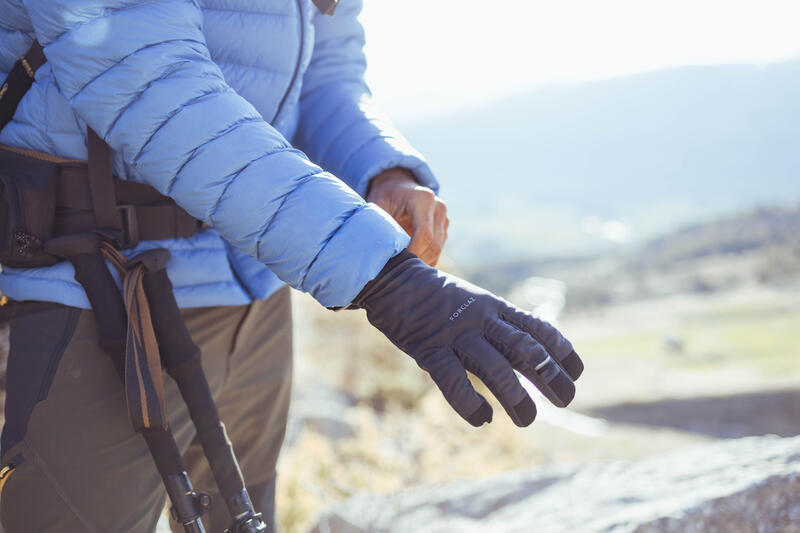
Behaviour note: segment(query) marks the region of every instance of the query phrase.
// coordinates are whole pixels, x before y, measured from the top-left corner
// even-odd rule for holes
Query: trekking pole
[[[231,526],[225,531],[229,533],[261,533],[267,531],[267,526],[253,507],[231,444],[217,410],[205,375],[200,362],[200,350],[192,340],[174,297],[173,288],[165,270],[167,254],[161,263],[149,265],[143,279],[143,286],[149,302],[152,320],[164,367],[177,384],[196,428],[197,434],[221,494],[232,518]]]
[[[85,289],[97,322],[100,348],[110,356],[123,382],[125,378],[126,333],[127,323],[126,311],[115,282],[100,252],[101,246],[98,234],[89,233],[59,237],[46,241],[47,252],[69,259],[75,270],[75,278]],[[161,429],[156,428],[146,429],[135,428],[143,436],[167,491],[172,507],[171,512],[174,519],[182,524],[186,533],[206,533],[200,518],[210,505],[210,495],[193,490],[180,453],[171,431],[167,428]]]
[[[166,427],[161,387],[161,365],[177,384],[197,431],[197,435],[218,487],[232,518],[232,524],[226,531],[233,533],[264,533],[268,528],[253,507],[231,444],[217,410],[201,362],[199,349],[192,340],[175,299],[172,285],[167,275],[166,266],[171,253],[165,249],[149,250],[127,260],[111,243],[102,242],[102,254],[123,274],[123,285],[128,324],[126,365],[130,368],[135,365],[136,379],[125,383],[129,413],[135,429],[140,430],[154,419],[162,418]],[[210,502],[206,495],[199,494],[192,497],[184,510],[173,505],[173,516],[188,515],[193,519],[192,511],[203,513]],[[185,471],[178,476],[170,476],[164,480],[168,490],[193,493]],[[159,360],[152,364],[151,358],[157,354]]]
[[[129,416],[134,430],[143,436],[161,476],[172,504],[171,516],[182,524],[186,533],[205,533],[200,519],[211,504],[210,495],[193,490],[174,437],[168,427],[164,398],[162,367],[174,378],[185,402],[218,487],[232,518],[229,533],[263,533],[268,528],[253,507],[231,445],[219,416],[200,361],[200,349],[194,344],[181,315],[165,268],[171,253],[164,249],[148,250],[128,260],[117,248],[121,232],[113,226],[117,223],[108,147],[89,129],[89,177],[97,228],[104,228],[52,238],[44,243],[46,252],[69,260],[75,268],[75,278],[84,288],[98,325],[98,344],[111,358],[122,379]],[[107,259],[119,273],[123,284],[122,298],[106,263]]]

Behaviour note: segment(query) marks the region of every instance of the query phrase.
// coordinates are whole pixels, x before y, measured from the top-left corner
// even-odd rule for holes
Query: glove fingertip
[[[489,423],[492,421],[493,411],[491,407],[485,399],[477,410],[465,419],[474,427],[479,427],[485,423]]]
[[[582,361],[575,351],[573,350],[567,357],[560,361],[560,364],[572,380],[578,380],[584,369],[584,365]]]
[[[565,373],[560,372],[548,385],[555,394],[556,398],[550,400],[558,407],[566,407],[574,398],[576,390],[574,384]]]
[[[526,395],[524,399],[512,408],[517,418],[514,421],[517,426],[522,427],[527,427],[533,422],[537,414],[537,410],[535,405],[531,398]]]

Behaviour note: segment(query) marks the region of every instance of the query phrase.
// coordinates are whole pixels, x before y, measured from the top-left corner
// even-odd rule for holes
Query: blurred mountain
[[[540,259],[488,260],[468,271],[468,278],[498,293],[510,294],[517,285],[532,276],[561,279],[568,288],[567,305],[570,309],[602,306],[612,303],[683,293],[709,293],[751,286],[767,286],[781,289],[800,288],[800,204],[789,207],[758,208],[719,217],[714,220],[689,224],[626,249],[569,257]]]
[[[636,263],[667,269],[684,262],[717,255],[739,255],[755,250],[787,248],[800,252],[800,206],[789,207],[761,208],[734,216],[724,217],[713,221],[689,226],[651,240],[636,255]]]
[[[606,250],[631,242],[639,242],[686,224],[760,205],[790,203],[800,199],[800,60],[759,66],[749,65],[685,67],[569,86],[553,86],[528,92],[486,107],[403,127],[406,134],[430,161],[442,184],[442,194],[448,203],[452,221],[448,253],[466,267],[486,260],[540,257]]]

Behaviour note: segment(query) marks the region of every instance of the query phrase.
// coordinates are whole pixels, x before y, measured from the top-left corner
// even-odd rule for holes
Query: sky
[[[800,2],[793,0],[679,0],[661,1],[639,0],[366,0],[361,19],[367,33],[368,80],[383,109],[400,125],[424,121],[442,113],[451,113],[542,85],[579,82],[686,65],[775,62],[800,56]]]

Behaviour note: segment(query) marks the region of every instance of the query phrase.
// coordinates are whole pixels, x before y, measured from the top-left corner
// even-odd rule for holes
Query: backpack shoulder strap
[[[35,39],[28,52],[17,60],[0,88],[0,131],[12,119],[18,105],[34,81],[35,73],[46,61],[43,48]]]
[[[87,127],[88,169],[88,179],[90,193],[92,200],[97,229],[109,239],[116,240],[120,238],[121,223],[120,214],[118,210],[111,164],[111,154],[109,146],[92,129]]]

